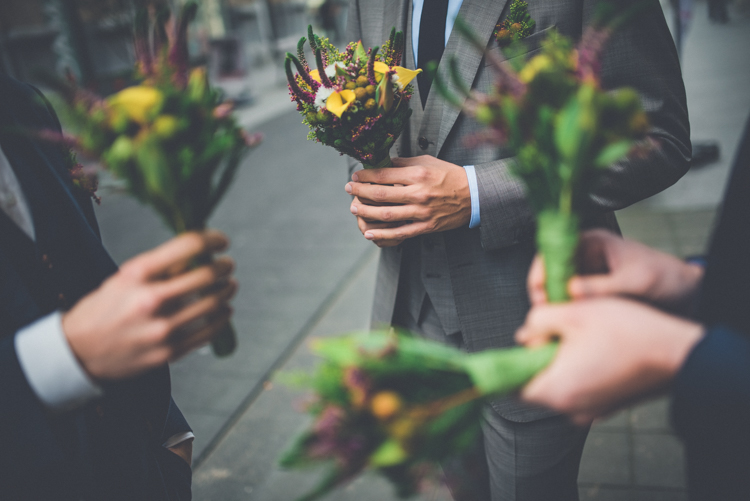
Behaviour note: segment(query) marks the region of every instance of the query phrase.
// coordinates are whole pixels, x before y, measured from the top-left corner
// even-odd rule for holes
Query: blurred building
[[[0,0],[0,70],[21,79],[35,81],[40,71],[63,73],[70,71],[81,81],[105,92],[130,78],[133,66],[132,23],[134,8],[144,4],[167,4],[178,7],[186,0]],[[293,50],[299,37],[304,35],[308,24],[316,24],[320,30],[324,24],[332,39],[343,30],[346,11],[346,0],[200,0],[199,17],[191,30],[190,51],[196,63],[207,62],[213,77],[242,76],[258,65],[279,61],[286,51]]]

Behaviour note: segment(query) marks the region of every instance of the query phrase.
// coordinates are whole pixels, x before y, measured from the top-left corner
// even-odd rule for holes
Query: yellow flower
[[[380,61],[376,61],[374,64],[374,70],[376,74],[376,79],[378,82],[382,79],[382,75],[394,69],[397,77],[396,81],[397,85],[402,89],[406,87],[422,70],[421,69],[415,70],[411,70],[398,66],[390,67],[386,64]]]
[[[319,74],[319,70],[315,69],[314,69],[309,72],[311,78],[316,81],[320,83],[321,81],[321,79]]]
[[[371,411],[373,415],[380,419],[388,419],[397,413],[402,406],[401,398],[395,392],[389,391],[382,391],[374,395],[370,404]]]
[[[342,115],[356,99],[354,91],[348,90],[341,90],[343,91],[334,92],[326,99],[326,108],[335,115],[340,118]]]
[[[548,68],[552,65],[552,60],[545,54],[541,54],[532,58],[524,67],[519,74],[519,80],[524,83],[528,83],[535,78],[538,73]]]
[[[152,87],[146,86],[133,86],[125,89],[116,94],[109,99],[109,105],[119,111],[125,112],[128,117],[134,121],[143,124],[151,117],[155,114],[162,101],[163,97],[160,91]]]

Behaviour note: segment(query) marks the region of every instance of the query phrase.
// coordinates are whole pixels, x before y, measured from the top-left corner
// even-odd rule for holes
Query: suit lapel
[[[460,76],[470,85],[474,80],[484,55],[476,49],[471,43],[454,28],[450,36],[438,70],[439,74],[448,85],[448,90],[457,95],[457,89],[449,77],[448,72],[448,62],[453,56],[457,59]],[[426,103],[419,135],[429,138],[436,138],[435,156],[439,156],[440,150],[461,111],[447,104],[437,91],[431,91]],[[458,15],[469,25],[480,40],[489,40],[508,0],[491,1],[475,0],[464,0]],[[419,103],[418,96],[415,103]]]

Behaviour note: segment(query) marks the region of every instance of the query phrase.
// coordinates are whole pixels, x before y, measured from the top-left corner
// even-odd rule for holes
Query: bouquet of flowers
[[[634,11],[616,15],[613,6],[599,13],[599,21],[587,28],[577,46],[553,30],[543,44],[541,51],[527,62],[519,61],[513,65],[489,51],[485,56],[498,72],[494,91],[487,95],[468,89],[453,70],[451,74],[461,94],[460,98],[448,90],[446,82],[436,77],[436,86],[445,98],[489,127],[483,135],[473,140],[505,146],[516,154],[512,172],[526,184],[528,199],[537,216],[537,246],[545,262],[547,299],[552,302],[568,301],[567,284],[575,271],[574,258],[578,243],[580,211],[592,180],[600,169],[606,168],[630,154],[642,154],[652,146],[646,138],[649,122],[636,91],[627,87],[607,92],[601,87],[599,58],[608,39],[617,26],[633,15]],[[484,50],[486,43],[477,39],[465,24],[458,19],[455,26],[472,40],[478,50]]]
[[[304,50],[306,38],[301,38],[297,46],[297,56],[286,53],[285,68],[291,96],[310,131],[308,138],[333,147],[338,151],[360,161],[365,168],[378,168],[390,166],[389,150],[403,130],[411,113],[409,103],[413,90],[410,83],[421,70],[409,70],[400,66],[404,49],[404,34],[393,29],[389,39],[381,48],[365,49],[361,42],[350,43],[342,53],[327,40],[314,35],[311,25],[308,29],[309,43],[315,57],[316,69],[311,69],[306,60]],[[293,74],[292,63],[298,72]]]
[[[281,459],[282,466],[293,468],[313,466],[325,461],[330,465],[327,474],[316,488],[299,500],[314,500],[366,470],[377,471],[393,483],[398,496],[404,498],[416,494],[424,481],[437,474],[439,462],[471,448],[479,436],[483,398],[508,393],[523,385],[550,362],[557,348],[552,344],[538,349],[517,348],[468,354],[443,345],[390,330],[316,340],[312,349],[324,359],[314,376],[302,373],[295,379],[314,390],[315,398],[307,407],[314,419],[311,428],[302,434]]]
[[[210,87],[205,70],[201,68],[188,70],[187,29],[197,10],[197,2],[187,2],[175,23],[168,11],[162,11],[153,18],[145,9],[136,15],[135,40],[138,85],[128,87],[105,99],[78,87],[73,82],[57,85],[68,103],[67,114],[77,134],[72,138],[58,138],[84,153],[99,159],[116,176],[126,182],[129,193],[155,209],[174,233],[204,229],[208,218],[230,186],[241,161],[248,150],[260,142],[260,137],[248,135],[231,116],[231,103],[221,103],[219,94]],[[224,356],[234,352],[236,341],[234,330],[230,326],[212,342],[215,354]],[[55,134],[45,131],[47,138]]]

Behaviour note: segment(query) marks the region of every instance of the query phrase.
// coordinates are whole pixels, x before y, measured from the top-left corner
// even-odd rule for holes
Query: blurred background
[[[276,371],[311,367],[314,363],[305,346],[307,339],[368,328],[378,250],[362,238],[348,209],[350,200],[343,188],[348,176],[344,160],[332,150],[305,140],[307,131],[289,98],[282,64],[284,52],[293,50],[309,24],[343,46],[348,6],[345,0],[202,0],[199,15],[189,33],[192,63],[207,66],[211,80],[237,107],[237,118],[250,132],[264,132],[265,142],[251,153],[210,225],[229,233],[241,288],[234,303],[240,347],[230,359],[216,360],[207,347],[172,365],[173,395],[195,430],[194,500],[292,500],[313,485],[316,473],[283,472],[276,467],[276,458],[308,421],[298,410],[301,395],[272,381]],[[625,235],[681,257],[704,252],[737,144],[750,108],[750,0],[661,0],[663,10],[680,50],[696,158],[688,174],[667,191],[617,213]],[[0,71],[33,83],[40,69],[62,74],[70,69],[81,83],[105,95],[132,83],[132,12],[143,0],[1,0],[0,5]],[[582,500],[617,501],[686,500],[682,446],[669,427],[668,400],[658,399],[594,424],[587,443],[579,479]],[[118,262],[165,241],[170,235],[152,212],[109,187],[104,175],[97,212],[106,246]],[[380,501],[394,499],[389,486],[375,478],[363,477],[328,498],[334,500]],[[424,493],[422,500],[449,500],[444,490],[437,485]]]

